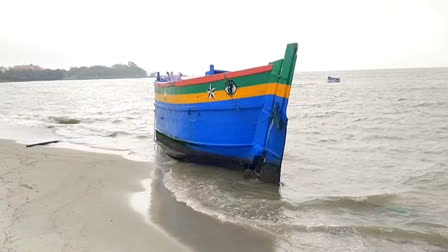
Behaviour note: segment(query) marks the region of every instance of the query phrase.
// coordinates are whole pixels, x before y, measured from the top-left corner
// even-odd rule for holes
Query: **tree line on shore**
[[[146,71],[139,67],[134,62],[130,62],[126,65],[122,64],[116,64],[110,67],[102,66],[98,65],[89,67],[73,67],[68,70],[60,69],[45,69],[35,65],[15,66],[16,67],[4,68],[0,67],[0,81],[9,81],[13,82],[20,81],[36,81],[51,80],[82,79],[104,79],[127,78],[139,78],[146,77],[147,75]]]

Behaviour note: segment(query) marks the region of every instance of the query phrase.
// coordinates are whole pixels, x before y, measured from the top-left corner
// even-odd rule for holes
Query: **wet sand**
[[[152,195],[151,212],[152,220],[173,235],[183,243],[187,244],[195,250],[200,251],[229,252],[227,251],[244,251],[271,252],[276,251],[276,242],[275,237],[268,233],[244,226],[222,221],[194,210],[182,202],[177,201],[169,190],[163,184],[160,179],[155,179],[152,184]],[[156,170],[156,176],[160,177],[163,172],[160,170]]]
[[[162,172],[154,168],[152,163],[131,161],[115,155],[93,153],[74,150],[37,146],[32,148],[7,140],[0,140],[0,251],[163,251],[275,251],[275,239],[271,235],[242,226],[224,222],[195,211],[183,203],[177,201],[161,182]],[[151,207],[141,213],[131,207],[133,196],[145,191],[142,182],[150,180],[151,184],[148,196],[137,198],[142,203]]]
[[[23,145],[0,139],[0,251],[185,251],[189,250],[155,225],[147,222],[129,206],[129,194],[143,190],[138,180],[150,177],[153,171],[150,163],[128,161],[118,156],[100,154],[63,149],[40,147],[27,148]]]

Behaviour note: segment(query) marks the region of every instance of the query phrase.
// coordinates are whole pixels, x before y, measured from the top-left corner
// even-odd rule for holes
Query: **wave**
[[[382,140],[407,140],[404,138],[399,136],[387,135],[369,135],[371,136],[366,136],[360,139],[364,141]]]
[[[329,139],[321,139],[317,141],[321,143],[338,142],[339,141],[335,139],[331,139],[327,138]]]
[[[351,121],[354,122],[369,120],[369,118],[367,117],[360,117],[362,118],[358,118],[354,120]]]
[[[116,137],[120,135],[121,136],[125,136],[130,135],[130,133],[122,131],[113,131],[115,132],[111,132],[106,135],[109,137]]]
[[[392,201],[398,195],[394,194],[383,194],[355,197],[327,197],[326,200],[315,200],[297,205],[282,201],[274,200],[262,200],[257,207],[256,215],[247,214],[245,209],[235,212],[236,205],[231,205],[232,209],[232,214],[222,210],[228,207],[227,205],[220,206],[220,210],[214,211],[208,208],[203,201],[199,202],[189,200],[185,201],[184,197],[179,198],[178,192],[173,194],[178,201],[186,203],[190,207],[197,211],[214,217],[222,221],[250,227],[259,230],[267,232],[275,236],[279,240],[287,242],[292,240],[301,239],[305,233],[319,233],[325,235],[345,237],[350,236],[354,236],[367,242],[374,240],[386,240],[389,242],[399,244],[405,243],[420,245],[424,243],[441,248],[448,248],[448,238],[443,225],[434,226],[420,230],[414,230],[411,226],[408,228],[403,227],[385,226],[351,224],[333,225],[325,224],[317,225],[300,223],[303,221],[289,217],[284,215],[283,210],[288,209],[297,212],[304,210],[315,209],[316,205],[321,204],[328,208],[332,208],[340,206],[346,207],[350,204],[358,210],[367,211],[373,207],[378,206],[385,205]],[[413,224],[416,229],[421,228],[418,222]],[[293,248],[298,245],[294,241],[290,244]],[[332,205],[328,205],[329,201]]]
[[[446,179],[448,176],[448,172],[446,168],[447,166],[445,163],[439,162],[427,168],[420,174],[416,174],[410,177],[408,177],[401,183],[408,185],[415,186],[419,188],[429,188],[440,189],[448,186],[448,183]]]
[[[297,205],[284,201],[283,200],[283,205],[286,209],[293,210],[299,210],[304,208],[323,209],[342,208],[359,210],[361,208],[369,210],[375,208],[388,206],[387,209],[397,212],[404,211],[404,208],[396,207],[390,207],[395,199],[399,197],[399,194],[395,193],[392,194],[386,193],[382,194],[361,196],[331,196],[308,200],[301,203]]]
[[[436,231],[432,231],[424,232],[420,231],[408,230],[401,228],[392,227],[370,226],[332,226],[320,225],[316,226],[294,225],[284,225],[280,229],[285,233],[299,232],[318,233],[327,233],[333,235],[341,234],[347,237],[347,234],[358,235],[367,238],[380,238],[396,243],[414,243],[418,244],[422,242],[441,248],[448,248],[448,238],[446,235]]]
[[[79,124],[81,121],[77,119],[66,117],[64,117],[50,116],[49,119],[57,123],[62,124]]]
[[[319,118],[330,117],[334,115],[341,114],[344,112],[336,111],[325,111],[327,112],[319,113],[305,113],[303,116],[303,118]]]
[[[433,106],[437,106],[444,105],[448,104],[447,102],[439,101],[435,102],[425,102],[419,103],[414,105],[414,107],[420,107]]]

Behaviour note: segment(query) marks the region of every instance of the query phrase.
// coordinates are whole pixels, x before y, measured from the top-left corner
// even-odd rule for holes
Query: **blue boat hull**
[[[265,95],[256,97],[209,103],[188,104],[172,104],[160,102],[156,102],[156,140],[164,146],[167,154],[182,159],[201,163],[217,165],[239,170],[255,170],[255,174],[263,181],[278,183],[280,179],[280,168],[285,142],[287,121],[286,114],[273,108],[278,104],[287,103],[287,99],[273,95]]]
[[[231,72],[211,70],[203,77],[172,82],[156,81],[155,86],[155,134],[156,140],[165,150],[167,154],[186,160],[209,164],[215,164],[239,170],[243,170],[263,181],[276,184],[280,183],[281,167],[286,138],[288,120],[286,114],[296,60],[297,44],[293,43],[287,46],[284,58],[260,67]]]

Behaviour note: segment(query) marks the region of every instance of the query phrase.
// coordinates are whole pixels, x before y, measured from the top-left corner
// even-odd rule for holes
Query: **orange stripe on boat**
[[[290,91],[291,85],[289,85],[278,83],[268,83],[252,86],[239,88],[237,92],[233,96],[229,96],[224,90],[214,91],[215,99],[209,99],[208,92],[189,94],[184,94],[172,95],[161,93],[156,93],[156,99],[157,101],[175,104],[188,104],[209,102],[213,102],[231,100],[267,95],[274,95],[285,98],[289,98]]]
[[[272,71],[273,65],[264,66],[243,70],[231,72],[223,73],[207,76],[190,79],[173,82],[156,82],[155,85],[159,87],[179,86],[184,86],[200,84],[209,83],[218,81],[230,78],[235,78],[240,77],[262,73]]]

